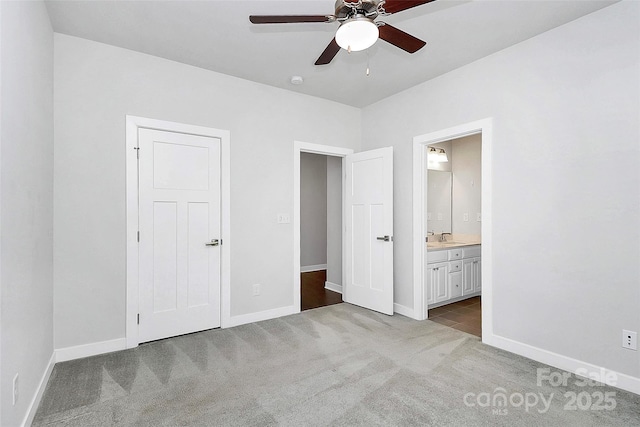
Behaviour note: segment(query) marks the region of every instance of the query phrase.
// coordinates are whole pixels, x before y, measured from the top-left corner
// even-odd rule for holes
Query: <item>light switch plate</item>
[[[476,217],[476,221],[479,222],[481,222],[481,213],[477,213]]]
[[[437,219],[438,221],[442,221],[443,219],[443,215],[442,213],[438,213],[437,215]]]
[[[280,213],[282,214],[277,214],[277,223],[282,224],[286,224],[290,223],[290,214],[286,213]]]
[[[468,222],[469,220],[469,215],[468,213],[464,213],[463,216],[463,221]]]

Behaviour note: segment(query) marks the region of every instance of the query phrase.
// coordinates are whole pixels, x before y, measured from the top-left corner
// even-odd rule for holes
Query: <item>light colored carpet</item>
[[[135,349],[56,364],[35,418],[34,425],[101,426],[110,425],[169,426],[193,425],[198,426],[430,425],[478,426],[640,426],[640,396],[609,387],[576,385],[577,377],[570,377],[567,386],[554,387],[545,382],[540,387],[536,383],[536,369],[545,366],[527,359],[483,345],[477,337],[428,321],[419,322],[397,315],[390,317],[346,304],[338,304],[282,318],[221,330],[212,330],[142,345]],[[591,401],[587,407],[585,394],[595,401],[598,393],[613,392],[615,410],[597,409]],[[582,409],[570,410],[564,407],[571,403],[564,393],[582,393]],[[520,404],[520,396],[532,402],[535,394],[540,400],[535,407]],[[500,407],[499,393],[504,393],[511,401]],[[551,402],[547,411],[540,397]]]

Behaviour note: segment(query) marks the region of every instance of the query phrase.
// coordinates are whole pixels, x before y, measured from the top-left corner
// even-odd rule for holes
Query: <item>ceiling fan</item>
[[[363,50],[371,46],[379,38],[410,53],[414,53],[425,46],[425,42],[384,22],[374,20],[379,16],[387,16],[417,6],[431,2],[436,0],[361,0],[355,1],[337,0],[335,4],[335,13],[331,15],[251,15],[249,19],[252,24],[308,23],[332,23],[338,21],[340,25],[334,38],[316,61],[314,65],[324,65],[329,64],[342,47],[349,52]]]

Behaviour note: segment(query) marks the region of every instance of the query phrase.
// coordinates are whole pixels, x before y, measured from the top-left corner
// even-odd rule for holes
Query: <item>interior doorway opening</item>
[[[458,138],[426,145],[427,169],[424,182],[425,194],[424,223],[426,228],[427,250],[425,273],[425,292],[429,319],[440,324],[482,337],[481,308],[481,274],[482,162],[482,133],[476,133]]]
[[[418,319],[435,319],[445,312],[460,312],[457,316],[452,313],[444,317],[455,323],[462,323],[466,320],[476,321],[481,318],[480,334],[483,342],[490,343],[494,341],[492,316],[493,304],[492,259],[492,205],[491,201],[492,173],[491,163],[492,151],[493,120],[489,118],[413,137],[413,200],[414,310]],[[442,230],[437,237],[434,224],[438,212],[427,206],[429,185],[428,166],[429,147],[476,135],[480,139],[478,148],[480,159],[475,178],[462,174],[467,186],[473,187],[477,199],[473,208],[469,207],[452,213],[452,219],[467,225],[475,223],[475,231],[457,230],[454,223],[452,233]],[[477,233],[478,241],[472,242],[457,234]],[[428,222],[430,210],[432,224]],[[449,306],[448,302],[458,304]]]
[[[300,306],[301,311],[317,308],[342,302],[342,158],[321,154],[300,152],[300,293],[301,297]]]
[[[340,202],[339,219],[344,222],[344,211],[345,165],[344,158],[354,153],[352,149],[298,141],[294,141],[294,175],[293,179],[294,187],[293,228],[293,249],[294,253],[293,274],[293,306],[298,310],[302,311],[302,276],[303,272],[302,251],[302,231],[301,227],[302,193],[302,156],[310,153],[323,156],[327,159],[331,159],[331,166],[338,166],[339,172],[338,182]],[[347,290],[341,286],[345,283],[344,260],[344,242],[340,241],[339,261],[341,266],[338,273],[338,281],[332,282],[337,286],[329,290],[338,293],[342,298],[342,293]],[[325,293],[328,280],[325,272],[321,272],[304,277],[315,281],[316,288],[320,288],[318,292]],[[305,273],[315,273],[307,268]],[[343,231],[341,226],[339,231],[342,238]],[[327,269],[315,267],[316,271]],[[333,185],[329,183],[329,188],[334,189]],[[329,177],[336,178],[332,172]],[[329,277],[333,277],[332,273]]]

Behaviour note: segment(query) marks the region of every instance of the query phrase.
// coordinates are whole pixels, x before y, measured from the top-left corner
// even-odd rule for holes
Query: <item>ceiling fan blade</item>
[[[414,53],[426,45],[427,43],[411,35],[388,24],[384,24],[379,27],[379,37],[384,40],[410,53]]]
[[[331,22],[335,21],[335,17],[332,15],[251,15],[249,18],[250,22],[254,24],[265,24],[288,23],[294,23]]]
[[[334,38],[320,56],[315,63],[315,65],[325,65],[329,64],[339,51],[341,49]]]
[[[425,4],[436,0],[387,0],[384,4],[384,9],[387,13],[391,14],[395,13],[411,8]]]

